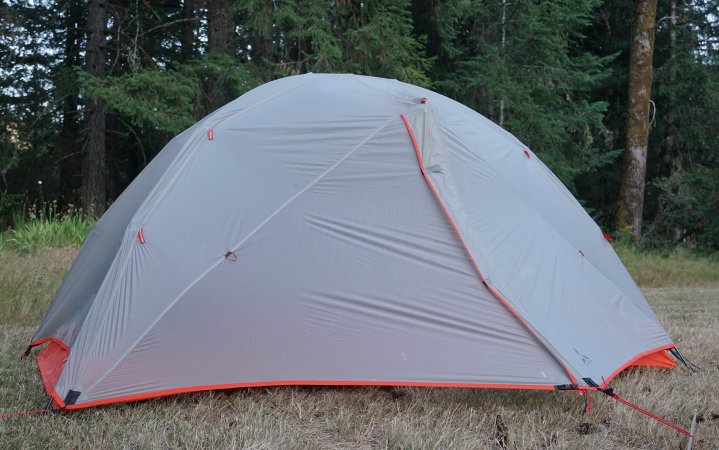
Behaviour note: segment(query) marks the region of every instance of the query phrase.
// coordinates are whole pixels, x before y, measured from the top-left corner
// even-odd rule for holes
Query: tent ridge
[[[308,77],[309,79],[303,83],[291,86],[257,102],[247,107],[234,112],[223,117],[214,123],[211,128],[215,128],[223,122],[229,119],[234,118],[249,111],[254,109],[254,108],[263,104],[284,94],[307,84],[313,81],[316,81],[321,78],[312,73],[308,73],[302,76]],[[214,113],[207,117],[208,120],[216,114]],[[221,111],[221,109],[216,111]]]
[[[404,113],[400,115],[405,125],[417,156],[422,174],[430,189],[439,203],[445,215],[450,222],[452,227],[459,238],[463,246],[474,266],[480,278],[489,291],[493,294],[530,333],[534,338],[557,362],[568,375],[573,384],[578,384],[572,373],[559,356],[547,343],[543,342],[532,328],[501,295],[501,294],[488,283],[467,245],[457,225],[444,203],[436,188],[426,173],[423,160],[414,133],[407,117]]]

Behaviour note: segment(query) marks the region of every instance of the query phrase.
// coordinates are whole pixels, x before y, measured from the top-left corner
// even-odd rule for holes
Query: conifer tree
[[[85,120],[85,158],[83,163],[82,184],[82,203],[88,213],[100,215],[104,211],[106,203],[105,152],[105,111],[104,102],[98,97],[91,94],[85,98],[84,110]],[[105,75],[105,32],[107,21],[107,0],[89,0],[88,6],[87,25],[86,67],[86,71],[90,76],[101,77]]]
[[[436,40],[432,46],[436,63],[431,74],[437,88],[442,92],[475,109],[515,134],[542,157],[570,189],[574,189],[576,178],[606,166],[618,153],[601,151],[600,135],[605,129],[602,119],[607,106],[606,102],[591,97],[591,92],[608,74],[605,68],[610,58],[600,58],[582,49],[581,44],[593,10],[598,4],[596,0],[540,2],[521,0],[506,2],[467,2],[456,0],[443,2],[418,2],[425,9],[414,14],[425,23],[423,31]]]

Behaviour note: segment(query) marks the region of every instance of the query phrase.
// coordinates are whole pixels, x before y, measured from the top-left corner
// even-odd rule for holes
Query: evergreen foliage
[[[233,98],[262,83],[284,76],[309,72],[349,72],[393,78],[432,88],[461,102],[499,123],[532,148],[573,192],[602,227],[613,229],[626,129],[627,76],[632,0],[273,0],[182,0],[110,0],[107,13],[105,76],[90,76],[85,70],[87,2],[80,0],[1,0],[0,7],[0,223],[7,227],[14,212],[31,203],[57,200],[61,208],[81,200],[85,98],[100,97],[106,112],[106,194],[112,201],[171,138],[229,98]],[[719,191],[719,0],[672,0],[659,3],[654,56],[653,119],[650,132],[643,246],[664,248],[683,245],[709,252],[719,251]],[[212,18],[221,17],[234,28],[222,28],[224,48],[210,48],[209,33]]]
[[[434,33],[451,37],[438,64],[454,70],[443,70],[443,76],[436,82],[442,92],[457,99],[502,125],[536,151],[566,185],[576,193],[574,182],[578,176],[601,169],[619,155],[616,150],[603,152],[598,138],[604,127],[602,120],[607,107],[606,101],[592,98],[591,91],[609,74],[605,67],[612,56],[600,57],[583,50],[580,44],[591,13],[597,2],[593,0],[542,2],[522,0],[509,2],[488,1],[472,2],[455,1],[454,15],[448,15],[435,25],[445,30]]]

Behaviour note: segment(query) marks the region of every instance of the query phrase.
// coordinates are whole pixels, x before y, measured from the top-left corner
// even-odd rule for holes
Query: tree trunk
[[[99,98],[87,97],[85,101],[85,130],[86,134],[85,149],[85,160],[83,166],[82,199],[83,206],[88,214],[100,215],[104,210],[106,202],[105,145],[105,115],[104,104]],[[89,0],[88,5],[87,29],[86,68],[87,73],[94,76],[103,76],[105,72],[105,30],[107,19],[107,0]]]
[[[506,14],[507,0],[502,0],[501,19],[501,55],[503,64],[506,64],[505,60],[506,34]],[[500,101],[499,124],[500,127],[504,127],[505,115],[505,101],[506,97],[503,92]]]
[[[670,5],[670,31],[668,51],[669,51],[669,78],[668,83],[671,89],[667,98],[665,119],[666,125],[665,134],[661,151],[660,167],[659,171],[661,175],[667,177],[671,175],[675,166],[674,161],[675,155],[674,151],[677,129],[674,118],[676,103],[676,94],[675,90],[676,78],[676,47],[677,33],[676,29],[677,19],[677,0],[671,0]]]
[[[232,54],[233,50],[234,36],[234,29],[233,16],[231,8],[232,4],[231,0],[208,0],[208,52],[212,51],[227,54]]]
[[[617,227],[621,229],[630,227],[633,235],[637,239],[641,237],[648,144],[649,124],[649,107],[652,83],[652,64],[657,0],[637,0],[632,31],[629,67],[627,125],[627,134],[621,185],[618,204]]]
[[[182,22],[181,46],[182,60],[185,62],[193,58],[195,53],[194,45],[195,37],[194,33],[197,25],[195,7],[195,0],[184,0],[183,5],[183,16],[184,22]]]
[[[272,2],[260,2],[257,10],[253,11],[254,15],[252,19],[251,35],[250,39],[252,48],[251,57],[255,66],[260,69],[261,77],[264,82],[272,81],[276,75],[267,65],[276,62],[273,40],[273,25],[274,15]]]
[[[63,181],[59,190],[60,198],[71,199],[73,194],[77,190],[79,183],[77,168],[82,162],[82,157],[77,152],[78,146],[82,144],[82,137],[78,121],[79,87],[77,78],[74,74],[79,62],[80,42],[82,38],[81,21],[81,8],[79,0],[69,0],[65,6],[65,57],[62,64],[66,74],[62,84],[64,88],[60,93],[64,98],[62,105],[62,127],[57,140],[57,145],[61,152],[60,168],[60,177]]]
[[[235,36],[233,15],[231,7],[233,3],[229,0],[208,0],[207,4],[208,12],[208,39],[207,52],[211,53],[229,55],[234,55],[234,38]],[[222,106],[231,99],[231,93],[227,86],[220,86],[215,76],[209,76],[207,80],[205,88],[206,96],[206,113],[209,113]]]

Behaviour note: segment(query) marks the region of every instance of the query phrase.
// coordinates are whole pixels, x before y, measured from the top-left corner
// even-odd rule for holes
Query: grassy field
[[[107,406],[59,415],[31,415],[0,420],[0,448],[224,448],[237,447],[259,449],[290,448],[394,448],[398,449],[451,448],[494,449],[680,449],[686,446],[686,437],[600,394],[593,394],[594,408],[586,417],[582,417],[583,399],[574,393],[429,388],[317,387],[288,387],[247,389],[189,394],[131,404]],[[612,385],[623,397],[687,428],[693,407],[701,412],[695,449],[719,449],[719,265],[711,260],[676,254],[669,258],[622,249],[620,253],[668,330],[686,356],[704,370],[691,375],[680,367],[670,371],[651,369],[625,371]],[[66,247],[24,251],[0,251],[0,414],[44,407],[47,400],[33,359],[17,360],[42,317],[47,304],[77,251]]]

